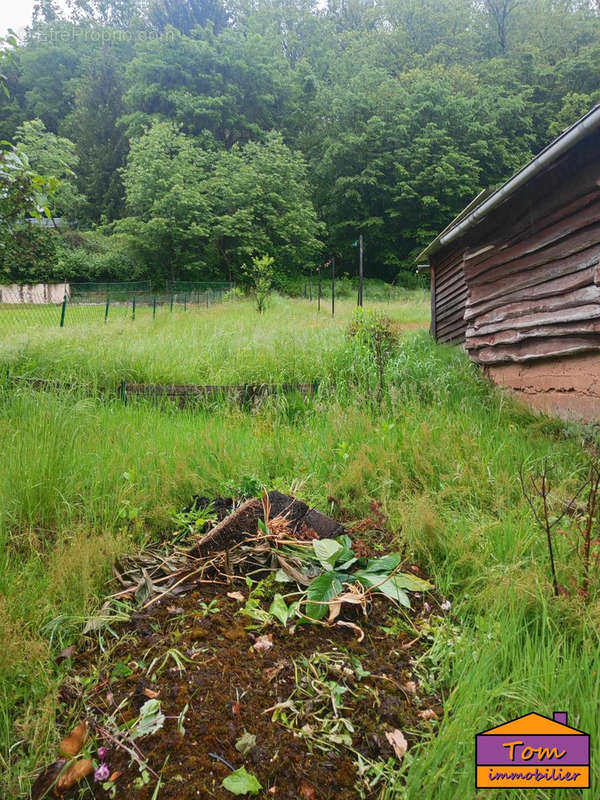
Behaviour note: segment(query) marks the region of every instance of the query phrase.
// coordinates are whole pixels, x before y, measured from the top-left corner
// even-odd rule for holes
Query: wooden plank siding
[[[464,341],[467,324],[464,318],[467,298],[467,287],[463,272],[463,264],[462,249],[453,253],[438,262],[432,261],[432,333],[438,341],[444,342],[459,343]]]
[[[600,350],[600,134],[596,132],[575,146],[547,169],[516,192],[456,241],[431,256],[432,278],[432,332],[440,342],[463,343],[473,360],[484,366],[514,362],[536,362],[542,359],[566,357]]]
[[[585,195],[585,203],[575,200],[565,203],[561,220],[556,212],[548,219],[539,221],[533,230],[529,229],[506,247],[494,246],[476,259],[476,263],[465,262],[464,273],[469,289],[465,312],[465,345],[473,359],[483,365],[510,361],[519,362],[600,350],[600,334],[597,323],[600,318],[600,189]]]

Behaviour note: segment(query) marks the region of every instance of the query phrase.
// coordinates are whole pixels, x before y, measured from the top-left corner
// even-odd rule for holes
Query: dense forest
[[[69,12],[62,12],[53,0],[38,0],[31,26],[21,40],[6,39],[2,51],[3,91],[0,95],[0,177],[6,189],[0,197],[0,280],[29,280],[239,279],[244,263],[256,255],[272,255],[281,288],[335,253],[342,272],[355,273],[357,258],[356,239],[364,234],[366,275],[407,283],[414,277],[414,256],[482,188],[499,183],[600,99],[600,4],[599,0],[326,0],[317,4],[309,0],[68,0]],[[55,227],[27,224],[24,218],[43,205],[64,222]]]

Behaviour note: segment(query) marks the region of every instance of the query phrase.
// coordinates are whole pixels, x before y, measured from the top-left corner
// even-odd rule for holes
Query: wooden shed
[[[419,261],[428,260],[431,273],[432,305],[431,333],[438,341],[462,344],[491,379],[519,394],[539,410],[592,420],[600,419],[600,106],[596,107],[561,135],[501,187],[492,192],[483,192],[419,255]]]

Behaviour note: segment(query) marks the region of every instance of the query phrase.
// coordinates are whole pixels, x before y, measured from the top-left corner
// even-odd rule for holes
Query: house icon
[[[552,719],[536,713],[530,713],[476,735],[476,788],[589,788],[589,735],[567,725],[567,712],[554,712]]]

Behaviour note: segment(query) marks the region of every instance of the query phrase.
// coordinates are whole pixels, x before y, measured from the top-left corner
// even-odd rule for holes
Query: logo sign
[[[589,735],[567,725],[567,712],[555,712],[552,719],[535,713],[531,713],[476,735],[476,788],[589,788]]]

